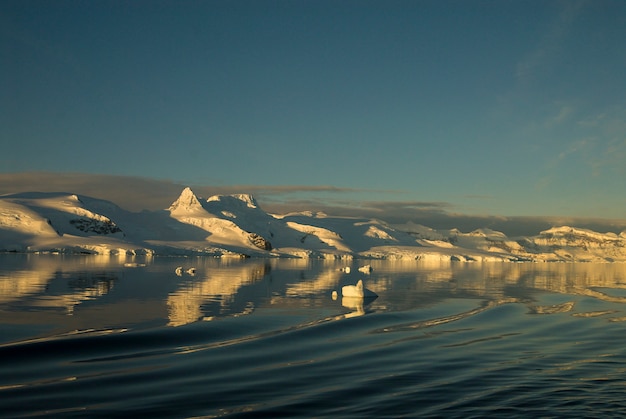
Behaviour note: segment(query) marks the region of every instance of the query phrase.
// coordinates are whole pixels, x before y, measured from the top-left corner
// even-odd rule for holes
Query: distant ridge
[[[305,211],[279,215],[267,214],[259,205],[254,197],[248,194],[216,195],[203,200],[187,186],[166,210],[131,213],[108,201],[70,193],[27,192],[0,196],[0,252],[40,252],[127,255],[207,255],[219,257],[285,257],[339,259],[377,259],[482,262],[490,261],[509,262],[531,261],[536,262],[626,262],[626,234],[604,233],[568,226],[559,226],[540,232],[537,236],[510,238],[500,231],[480,229],[465,233],[457,229],[439,230],[411,223],[392,225],[380,220],[354,217],[337,217]]]

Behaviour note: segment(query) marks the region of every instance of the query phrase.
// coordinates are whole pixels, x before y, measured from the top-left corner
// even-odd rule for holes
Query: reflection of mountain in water
[[[412,262],[374,262],[372,274],[365,276],[353,269],[351,274],[344,273],[341,263],[314,265],[273,260],[263,264],[251,265],[246,263],[207,269],[203,277],[191,278],[167,298],[170,325],[176,326],[217,316],[242,314],[265,302],[275,308],[306,307],[318,307],[328,304],[332,291],[364,277],[368,287],[380,296],[368,306],[366,311],[411,310],[424,305],[433,305],[450,298],[486,300],[483,309],[513,302],[527,304],[531,312],[559,312],[559,307],[533,306],[534,290],[588,296],[615,302],[626,302],[626,297],[612,296],[599,289],[604,288],[626,288],[626,265],[616,264],[535,264],[531,263],[513,264],[507,263],[465,264],[438,261],[434,263]],[[245,297],[241,294],[251,284],[262,279],[273,283],[273,290],[268,301],[251,289]],[[344,306],[354,312],[364,314],[360,307]],[[271,265],[273,274],[270,278],[264,278],[269,272]]]
[[[236,266],[214,268],[200,273],[195,277],[182,285],[180,289],[168,295],[167,301],[169,321],[168,326],[179,326],[193,322],[206,317],[203,306],[211,304],[211,310],[216,310],[218,314],[229,314],[233,309],[236,295],[242,287],[249,285],[259,280],[269,273],[271,269],[269,264],[247,264]],[[251,304],[247,303],[241,312],[245,312],[251,308]]]
[[[484,281],[491,281],[503,278],[507,284],[512,283],[532,288],[565,294],[601,296],[597,289],[601,288],[626,289],[626,264],[598,264],[590,263],[570,264],[564,263],[562,264],[514,264],[509,267],[495,265],[490,267],[489,273]],[[626,302],[624,298],[616,298],[614,302]]]
[[[46,286],[53,276],[54,272],[40,271],[21,270],[19,271],[13,271],[10,276],[0,276],[0,304],[18,300],[33,295],[40,294],[45,290]]]
[[[99,272],[97,273],[80,273],[70,279],[66,283],[69,290],[59,295],[50,295],[44,300],[40,300],[37,306],[42,307],[66,307],[67,314],[73,314],[75,306],[82,303],[83,301],[92,300],[103,296],[109,293],[113,287],[118,275],[107,273]]]
[[[532,301],[537,291],[545,291],[571,295],[581,295],[618,303],[626,303],[626,286],[626,264],[581,263],[571,264],[503,263],[463,264],[451,262],[440,262],[427,264],[421,262],[382,262],[374,261],[372,264],[374,272],[366,279],[368,287],[380,295],[371,308],[375,310],[410,310],[423,305],[432,305],[448,298],[478,298],[490,301],[508,301],[512,300]],[[295,289],[301,290],[303,285]]]
[[[87,264],[72,264],[71,259],[47,258],[32,258],[39,260],[31,265],[32,269],[13,270],[9,275],[0,275],[0,303],[9,303],[49,309],[62,308],[69,315],[73,314],[76,305],[80,304],[84,301],[94,299],[109,293],[118,277],[115,273],[98,269],[97,261],[90,260]],[[110,257],[105,261],[110,265]]]
[[[499,264],[478,264],[471,267],[451,264],[447,267],[439,265],[434,272],[425,267],[409,280],[413,299],[417,295],[430,295],[435,303],[451,297],[464,298],[480,298],[484,300],[479,307],[456,314],[392,326],[376,331],[382,333],[425,328],[465,319],[504,304],[526,304],[529,314],[549,315],[563,313],[569,313],[575,317],[585,318],[609,315],[619,312],[626,311],[626,307],[617,306],[599,311],[587,311],[582,307],[578,308],[576,300],[569,298],[576,296],[586,296],[613,303],[626,304],[626,264]],[[535,304],[538,298],[545,298],[545,292],[562,294],[568,296],[568,301],[555,304]],[[405,309],[410,310],[419,305],[415,300],[411,301],[397,299],[392,302],[392,309],[401,310]],[[611,322],[626,321],[626,316],[606,318]],[[398,286],[398,281],[394,280],[394,287]],[[391,287],[388,292],[393,293]]]
[[[76,305],[108,295],[123,271],[125,279],[114,295],[99,303],[92,315],[107,322],[123,313],[125,325],[129,318],[147,320],[166,319],[170,326],[178,326],[201,320],[244,314],[259,307],[283,309],[322,308],[331,312],[364,314],[385,311],[408,311],[435,305],[449,299],[482,300],[481,307],[489,308],[508,303],[526,304],[530,313],[570,313],[579,317],[599,315],[585,312],[580,296],[601,300],[617,305],[606,309],[622,311],[621,304],[626,303],[626,264],[562,263],[472,263],[405,261],[371,261],[373,271],[367,275],[357,271],[358,264],[350,262],[351,272],[345,272],[346,262],[273,259],[265,260],[229,261],[199,258],[191,261],[198,269],[195,277],[187,275],[176,278],[173,267],[164,274],[166,268],[155,262],[141,268],[124,268],[125,261],[103,257],[37,256],[4,258],[5,263],[0,270],[0,303],[4,311],[43,312],[53,310],[73,315]],[[367,287],[380,296],[366,306],[341,306],[342,299],[332,300],[332,291],[356,282],[364,278]],[[541,301],[547,292],[567,295],[554,301]],[[124,292],[141,292],[141,298],[127,299]],[[574,305],[565,304],[576,300]]]
[[[301,278],[296,282],[287,284],[287,287],[285,293],[287,297],[295,297],[304,298],[308,296],[317,295],[321,292],[331,290],[337,287],[337,284],[342,274],[341,270],[334,268],[329,268],[321,271],[317,276],[312,279]]]

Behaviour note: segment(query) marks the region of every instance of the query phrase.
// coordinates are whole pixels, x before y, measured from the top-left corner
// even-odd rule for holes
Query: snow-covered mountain
[[[281,215],[267,214],[250,194],[218,195],[203,199],[196,196],[191,189],[185,188],[169,208],[159,211],[128,212],[110,202],[69,193],[24,193],[0,196],[0,252],[45,252],[131,255],[136,254],[193,254],[217,256],[288,257],[344,259],[354,258],[456,260],[461,261],[626,261],[626,234],[602,233],[571,227],[555,227],[532,237],[509,238],[501,232],[485,229],[464,233],[458,230],[437,230],[411,223],[391,225],[381,220],[360,218],[334,217],[319,213],[303,212]]]

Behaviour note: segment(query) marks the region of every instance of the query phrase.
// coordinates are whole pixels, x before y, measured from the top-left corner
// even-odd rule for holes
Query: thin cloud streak
[[[560,14],[548,31],[544,35],[536,47],[518,63],[515,74],[518,79],[525,80],[535,77],[535,75],[541,72],[541,68],[550,65],[550,61],[556,56],[561,47],[564,40],[571,29],[575,21],[580,14],[585,2],[584,1],[570,2],[563,2],[564,6]]]
[[[233,193],[234,190],[243,191],[239,193],[247,193],[255,195],[263,195],[276,197],[304,193],[326,193],[335,194],[358,193],[394,193],[394,191],[353,188],[330,186],[332,185],[239,185],[235,185],[218,187],[196,186],[191,185],[192,189],[197,190],[203,195],[205,190],[208,194],[225,193]]]
[[[110,201],[129,211],[154,210],[167,208],[180,193],[183,187],[181,184],[172,181],[137,177],[75,173],[26,172],[28,173],[0,173],[0,194],[7,194],[21,192],[66,192],[89,196]]]
[[[13,193],[34,191],[41,192],[62,192],[75,193],[111,201],[123,208],[131,211],[156,210],[167,208],[178,196],[185,187],[190,186],[196,195],[206,198],[213,195],[246,193],[268,202],[283,202],[288,195],[297,194],[316,194],[325,193],[336,194],[398,192],[396,191],[368,190],[356,188],[349,188],[326,185],[279,185],[275,186],[255,185],[240,185],[218,186],[191,185],[170,180],[131,176],[78,173],[35,172],[23,172],[21,173],[0,173],[0,195]]]
[[[602,171],[612,172],[618,174],[623,174],[625,170],[626,152],[626,108],[620,107],[615,107],[599,114],[590,115],[580,119],[576,122],[576,126],[581,132],[581,137],[572,139],[571,144],[557,155],[548,163],[548,168],[554,169],[571,158],[576,156],[590,171],[590,175],[599,176]]]

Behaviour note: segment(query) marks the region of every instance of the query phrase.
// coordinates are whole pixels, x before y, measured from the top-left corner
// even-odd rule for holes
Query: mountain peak
[[[170,212],[187,211],[198,209],[202,209],[202,205],[197,197],[189,187],[186,187],[181,193],[177,200],[172,203],[168,209]]]
[[[253,208],[257,208],[258,206],[256,200],[252,195],[248,194],[236,194],[232,196],[234,197],[245,203],[248,207]]]
[[[252,195],[248,194],[233,194],[231,195],[218,195],[212,196],[206,200],[209,202],[220,202],[225,203],[229,202],[232,204],[243,204],[250,208],[259,208],[256,199]]]

